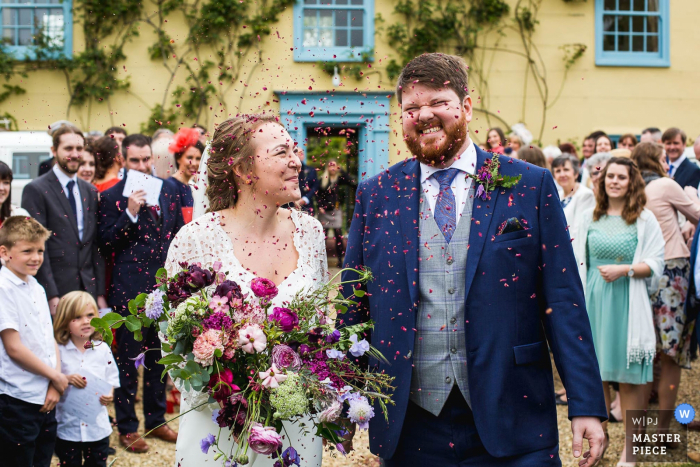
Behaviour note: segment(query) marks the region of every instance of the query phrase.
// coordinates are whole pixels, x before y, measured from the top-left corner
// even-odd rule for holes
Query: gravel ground
[[[114,464],[115,467],[173,467],[175,456],[175,445],[155,439],[148,440],[151,450],[144,454],[135,454],[122,451],[118,448],[118,458]],[[327,450],[324,454],[323,463],[324,467],[379,467],[379,460],[369,452],[367,432],[360,432],[355,441],[355,450],[346,457],[338,456]],[[691,404],[696,409],[700,407],[700,363],[696,363],[694,369],[683,372],[678,398],[679,403],[684,402]],[[572,437],[566,407],[557,406],[560,438],[560,455],[564,467],[573,467],[579,465],[571,453]],[[614,467],[619,459],[623,444],[624,436],[621,422],[609,425],[609,431],[611,444],[602,465],[604,467]],[[689,451],[700,451],[700,432],[689,432]],[[119,446],[116,428],[111,437],[111,445],[115,448]],[[562,387],[558,376],[555,371],[555,385],[558,389]],[[177,432],[178,420],[174,420],[169,424]],[[136,403],[137,414],[142,413],[141,403]],[[679,467],[679,464],[659,464],[664,465]],[[58,465],[58,459],[54,458],[53,465]],[[171,418],[177,415],[173,413],[165,418]],[[700,414],[696,414],[696,419],[700,419]],[[639,464],[646,466],[653,467],[649,464]],[[113,407],[109,408],[113,416]],[[139,430],[143,434],[143,425]],[[197,444],[200,440],[191,440]],[[197,466],[182,466],[186,467],[199,467]],[[110,457],[111,462],[115,457]],[[697,464],[686,464],[689,466]]]

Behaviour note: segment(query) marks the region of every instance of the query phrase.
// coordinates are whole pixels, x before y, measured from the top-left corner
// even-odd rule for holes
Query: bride
[[[328,280],[324,230],[317,220],[303,212],[279,207],[300,199],[299,178],[301,163],[295,151],[294,143],[283,126],[272,116],[251,115],[232,118],[220,124],[213,137],[205,166],[206,194],[209,205],[207,213],[195,219],[179,231],[169,249],[166,266],[170,276],[180,270],[179,262],[198,263],[207,268],[219,261],[228,279],[236,281],[245,293],[252,294],[250,283],[254,277],[263,277],[272,280],[280,290],[270,309],[290,301],[299,290],[313,288]],[[222,465],[222,459],[215,462],[213,448],[206,455],[200,448],[200,441],[210,433],[217,435],[219,427],[212,419],[212,412],[219,407],[210,403],[201,409],[189,412],[181,418],[176,449],[176,466]],[[309,419],[294,423],[284,422],[284,449],[291,445],[299,454],[305,466],[320,466],[322,458],[322,439],[311,434],[313,426]],[[207,396],[197,393],[183,393],[180,409],[183,413],[206,400]],[[268,456],[257,455],[248,449],[249,465],[256,467],[272,467],[275,461]],[[236,449],[230,430],[223,428],[219,445],[224,452],[235,454]],[[203,200],[196,203],[195,212],[205,206]]]

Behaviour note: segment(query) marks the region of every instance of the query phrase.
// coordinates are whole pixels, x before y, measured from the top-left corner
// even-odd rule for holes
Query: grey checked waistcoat
[[[410,400],[419,406],[437,416],[440,412],[454,385],[458,386],[467,403],[471,406],[468,383],[465,332],[465,279],[474,190],[472,183],[462,214],[458,216],[457,227],[448,245],[434,218],[428,201],[422,193],[419,223],[419,301],[418,314],[416,318],[416,338],[414,346]]]

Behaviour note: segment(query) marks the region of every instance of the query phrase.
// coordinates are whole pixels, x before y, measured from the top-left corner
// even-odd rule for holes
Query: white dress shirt
[[[61,184],[66,197],[68,198],[67,184],[71,181],[75,181],[73,188],[73,195],[76,201],[77,213],[77,225],[79,233],[79,237],[82,241],[83,235],[84,223],[82,201],[78,184],[78,178],[76,173],[72,177],[67,175],[59,168],[58,164],[54,164],[52,169]]]
[[[455,168],[460,170],[464,173],[457,175],[452,183],[451,187],[455,197],[456,211],[459,215],[457,219],[457,224],[467,202],[472,202],[468,198],[469,191],[471,186],[472,180],[467,174],[474,174],[477,161],[476,149],[473,143],[469,139],[469,144],[464,153],[457,157],[450,167],[440,169],[420,162],[421,172],[421,187],[430,205],[431,212],[434,212],[437,198],[440,190],[440,184],[432,175],[436,172],[450,168]]]
[[[22,344],[44,363],[52,368],[56,368],[57,359],[51,316],[44,288],[30,275],[26,283],[5,266],[0,271],[0,332],[10,328],[18,331]],[[48,390],[49,380],[26,370],[21,367],[8,355],[4,346],[0,344],[0,393],[33,404],[43,405]]]
[[[683,154],[674,162],[670,162],[669,160],[669,175],[672,179],[674,177],[676,172],[678,168],[686,159],[687,158],[685,154]]]
[[[85,376],[90,373],[102,379],[114,387],[120,387],[119,373],[116,362],[109,347],[105,342],[93,341],[94,346],[90,349],[78,349],[70,339],[66,345],[59,345],[62,373],[68,375],[76,373],[87,377],[87,384],[85,388],[78,388],[71,385],[66,391],[84,391],[87,397],[98,397],[104,394],[97,395],[90,393],[90,376]],[[110,436],[112,429],[109,419],[107,408],[103,407],[101,412],[95,421],[83,421],[63,410],[62,411],[64,398],[57,405],[56,416],[58,424],[57,435],[61,440],[77,442],[89,442],[98,441]]]

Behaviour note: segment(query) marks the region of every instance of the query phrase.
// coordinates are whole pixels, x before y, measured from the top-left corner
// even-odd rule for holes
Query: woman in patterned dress
[[[638,165],[646,184],[647,208],[653,212],[661,227],[666,244],[665,251],[665,264],[659,290],[651,297],[657,342],[657,357],[660,361],[661,371],[658,381],[659,410],[666,411],[674,410],[681,377],[681,368],[690,369],[690,342],[694,327],[694,322],[686,323],[685,305],[690,273],[690,252],[683,237],[678,220],[678,213],[683,214],[690,223],[697,225],[700,215],[700,203],[696,189],[688,187],[684,190],[680,185],[667,176],[668,168],[662,147],[654,143],[639,143],[632,152],[632,160]],[[658,429],[668,429],[671,419],[672,412],[660,412]]]
[[[574,238],[575,247],[585,262],[582,278],[586,291],[586,302],[607,405],[610,407],[609,383],[619,382],[622,411],[646,408],[645,385],[653,379],[653,361],[656,344],[647,282],[657,282],[663,271],[664,242],[660,227],[653,214],[645,208],[646,198],[643,179],[636,165],[630,159],[612,158],[606,166],[599,182],[596,198],[596,207],[583,214],[579,234]],[[634,465],[623,450],[619,466]],[[654,283],[649,289],[655,290]]]

